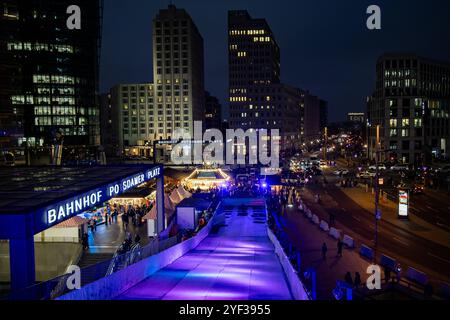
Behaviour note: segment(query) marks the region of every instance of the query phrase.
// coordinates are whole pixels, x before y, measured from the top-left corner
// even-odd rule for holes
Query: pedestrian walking
[[[339,237],[337,244],[337,256],[342,257],[343,243],[341,239]]]
[[[330,226],[334,224],[335,217],[333,213],[331,212],[329,212],[329,224]]]
[[[87,250],[89,248],[88,237],[87,233],[83,233],[82,240],[82,242],[83,250]]]
[[[326,256],[328,248],[327,249],[327,244],[324,242],[323,241],[322,248],[322,256],[323,260],[326,260]]]
[[[122,216],[122,220],[124,229],[127,230],[129,222],[129,218],[127,213],[124,213]]]
[[[116,224],[117,223],[119,212],[118,214],[117,208],[115,208],[113,214],[112,213],[113,219],[113,220]]]
[[[353,280],[350,272],[347,272],[344,279],[347,284],[351,287],[353,287]]]
[[[94,219],[90,219],[89,225],[91,229],[91,232],[94,233],[95,233],[96,229],[96,223]]]
[[[361,284],[361,277],[359,272],[355,272],[354,284],[355,288],[359,288],[359,287]]]
[[[388,283],[391,279],[391,269],[389,267],[385,266],[384,270],[385,278],[385,282]]]

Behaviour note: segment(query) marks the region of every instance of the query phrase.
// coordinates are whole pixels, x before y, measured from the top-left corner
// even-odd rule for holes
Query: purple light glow
[[[200,243],[197,248],[189,252],[168,266],[162,269],[122,294],[118,299],[129,299],[133,300],[150,299],[179,300],[205,300],[209,299],[242,300],[257,300],[292,299],[282,268],[267,236],[266,225],[255,223],[249,211],[249,216],[237,216],[237,210],[233,210],[231,217],[227,219],[227,227],[221,228],[217,234],[211,234]],[[237,206],[235,201],[233,205]]]

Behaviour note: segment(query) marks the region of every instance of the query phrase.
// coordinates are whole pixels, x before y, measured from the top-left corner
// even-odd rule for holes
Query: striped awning
[[[77,227],[86,223],[90,220],[77,216],[75,216],[56,225],[55,228],[72,228]]]

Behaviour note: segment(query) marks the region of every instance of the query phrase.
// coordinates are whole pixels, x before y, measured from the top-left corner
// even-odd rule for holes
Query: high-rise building
[[[111,105],[118,110],[118,120],[113,129],[117,131],[119,136],[119,149],[126,155],[149,157],[156,151],[160,155],[167,155],[171,145],[167,140],[172,140],[176,129],[183,128],[193,134],[193,122],[205,120],[204,62],[203,51],[203,40],[195,24],[187,12],[183,9],[178,9],[172,4],[166,9],[160,10],[153,21],[153,83],[127,84],[121,84],[112,88],[109,93],[111,97]],[[167,143],[154,144],[161,139]],[[159,149],[153,151],[155,145]]]
[[[322,99],[321,98],[319,102],[320,106],[320,127],[322,131],[327,127],[328,123],[328,102]]]
[[[229,11],[228,16],[229,72],[229,124],[231,129],[280,129],[281,148],[288,148],[297,142],[301,135],[302,112],[301,105],[301,90],[280,83],[280,50],[273,33],[265,19],[253,19],[247,11]]]
[[[151,83],[144,83],[140,84],[123,84],[113,87],[107,95],[110,97],[107,105],[102,106],[102,133],[108,134],[107,131],[111,129],[111,137],[117,136],[117,140],[118,150],[114,153],[122,153],[135,156],[150,157],[152,152],[152,146],[157,128],[157,121],[155,121],[155,103],[154,105],[155,94],[154,85]],[[114,114],[117,114],[117,120],[114,120]],[[105,149],[108,144],[105,140]],[[107,107],[111,105],[111,110]],[[110,121],[111,119],[111,123],[105,123]]]
[[[191,17],[184,9],[178,9],[173,5],[169,5],[168,9],[160,10],[153,22],[153,75],[155,92],[154,111],[154,128],[149,134],[150,140],[159,139],[171,139],[176,128],[183,128],[193,134],[193,122],[203,120],[205,111],[204,78],[204,56],[203,39]]]
[[[107,156],[120,156],[122,148],[120,147],[121,131],[119,127],[120,123],[119,112],[120,109],[117,103],[119,99],[112,96],[118,94],[114,88],[111,92],[101,95],[100,102],[100,108],[101,106],[100,115],[101,143]]]
[[[376,83],[374,95],[368,101],[369,157],[374,160],[378,152],[380,161],[393,161],[402,163],[418,165],[431,162],[432,158],[449,157],[450,143],[450,64],[431,60],[410,54],[385,54],[378,59],[376,67]],[[380,144],[377,149],[376,137],[377,133],[377,127],[380,135]]]
[[[211,96],[209,92],[205,92],[205,117],[203,123],[203,129],[221,129],[222,123],[222,118],[221,114],[222,110],[222,106],[217,98],[213,96]]]
[[[304,141],[308,141],[316,139],[322,137],[323,133],[324,125],[326,119],[324,119],[326,112],[326,102],[313,95],[308,91],[303,91],[302,104],[304,109],[303,134],[302,136]]]
[[[4,136],[8,136],[12,145],[40,146],[51,143],[57,132],[64,133],[64,145],[91,146],[100,144],[98,83],[99,47],[101,34],[102,8],[102,0],[80,0],[75,2],[81,8],[81,30],[70,30],[67,26],[67,8],[75,3],[68,0],[5,0],[0,3],[0,88],[0,125]]]

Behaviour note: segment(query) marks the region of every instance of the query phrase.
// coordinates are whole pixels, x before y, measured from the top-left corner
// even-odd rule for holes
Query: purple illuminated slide
[[[174,262],[125,292],[116,299],[140,300],[144,299],[159,300],[254,300],[288,300],[292,299],[290,291],[281,266],[270,241],[267,236],[265,218],[265,210],[262,200],[248,202],[245,210],[239,207],[243,200],[228,200],[226,208],[227,225],[223,227],[215,234],[211,234],[200,243],[196,248]]]

